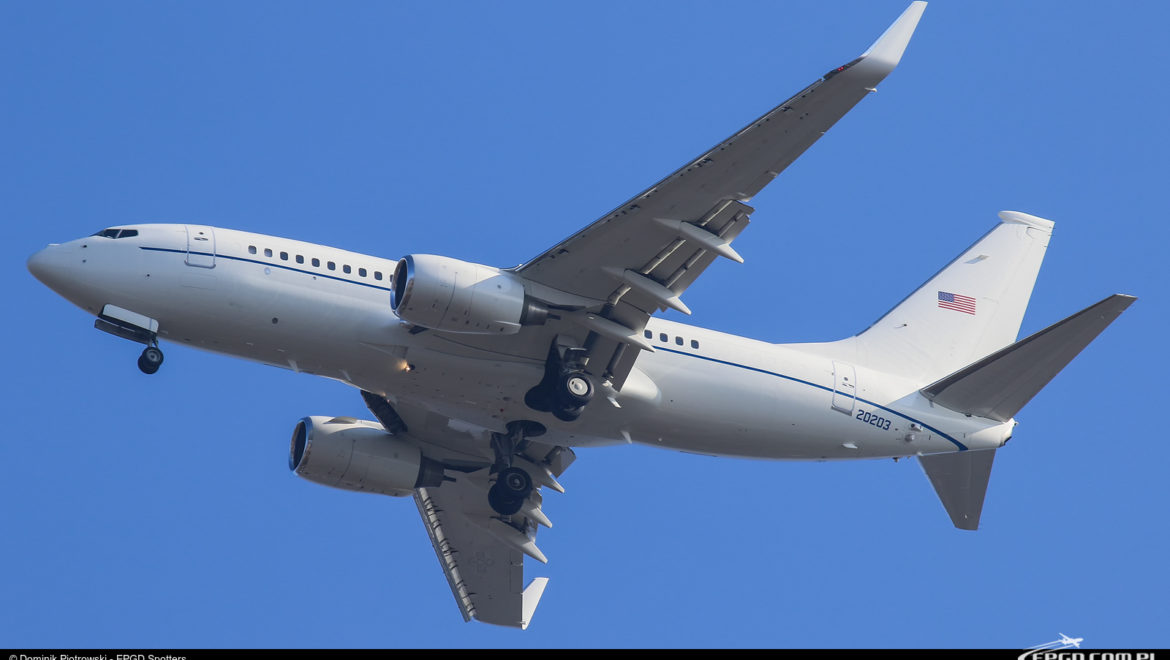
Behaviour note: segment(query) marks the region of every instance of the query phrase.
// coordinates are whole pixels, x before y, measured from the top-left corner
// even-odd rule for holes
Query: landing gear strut
[[[153,374],[157,372],[163,362],[164,357],[162,351],[155,345],[148,345],[143,351],[138,360],[138,366],[141,371],[146,374]]]
[[[541,435],[546,429],[538,423],[524,420],[510,422],[507,426],[507,434],[492,433],[492,446],[496,459],[493,469],[497,472],[496,483],[489,489],[488,498],[491,508],[501,515],[508,516],[517,513],[533,490],[533,480],[525,469],[511,465],[513,456],[521,451],[526,443],[526,438]]]

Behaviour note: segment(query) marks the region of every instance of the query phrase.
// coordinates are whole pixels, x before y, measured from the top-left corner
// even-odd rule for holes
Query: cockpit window
[[[139,232],[133,229],[125,229],[109,228],[95,233],[93,236],[97,236],[111,238],[113,239],[137,236]]]

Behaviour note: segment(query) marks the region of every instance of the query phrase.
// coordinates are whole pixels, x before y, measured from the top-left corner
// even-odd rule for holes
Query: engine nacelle
[[[408,255],[399,261],[395,271],[391,300],[392,309],[398,317],[414,325],[446,332],[474,334],[515,334],[525,325],[539,325],[544,323],[548,314],[548,308],[527,296],[520,278],[495,268],[435,255]]]
[[[416,445],[388,433],[378,424],[352,418],[314,416],[301,419],[296,425],[291,440],[289,460],[290,469],[299,476],[314,482],[346,490],[377,493],[395,496],[410,496],[415,488],[440,486],[443,479],[443,465],[424,456]]]

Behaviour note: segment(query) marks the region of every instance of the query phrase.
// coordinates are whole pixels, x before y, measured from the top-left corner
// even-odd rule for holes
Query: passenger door
[[[185,263],[190,266],[204,268],[215,268],[216,250],[214,229],[208,226],[186,225],[187,239],[187,255]]]
[[[857,390],[855,368],[850,364],[834,361],[833,365],[834,379],[834,389],[832,399],[832,408],[845,414],[852,415],[855,403]]]

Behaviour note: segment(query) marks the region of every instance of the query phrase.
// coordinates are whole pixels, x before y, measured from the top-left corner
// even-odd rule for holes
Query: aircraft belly
[[[427,403],[426,407],[447,416],[502,431],[510,420],[534,417],[537,413],[527,409],[523,402],[524,393],[541,380],[544,365],[527,362],[496,359],[477,359],[452,355],[419,347],[408,347],[403,356],[409,370],[390,384],[379,374],[363,372],[370,380],[369,385],[388,395]]]

